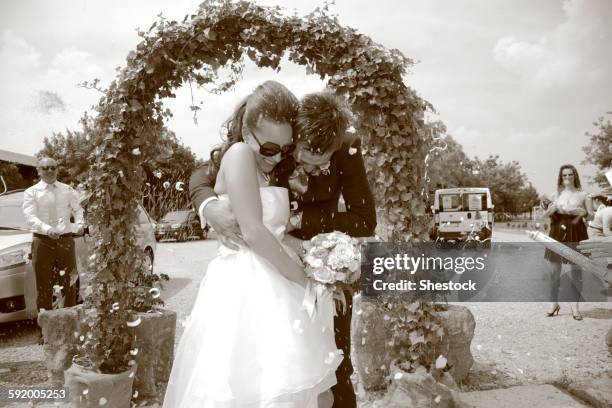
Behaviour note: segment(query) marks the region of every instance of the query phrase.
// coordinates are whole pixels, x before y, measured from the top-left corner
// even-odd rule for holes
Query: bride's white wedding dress
[[[220,245],[217,257],[211,261],[202,282],[190,317],[178,346],[163,406],[167,408],[270,408],[274,407],[293,408],[317,407],[317,396],[336,383],[335,371],[342,360],[341,352],[335,345],[333,329],[324,326],[324,320],[316,316],[312,320],[302,308],[305,289],[285,278],[270,263],[246,247],[236,251]],[[283,188],[263,186],[260,190],[264,223],[277,239],[282,239],[289,216],[288,191]]]

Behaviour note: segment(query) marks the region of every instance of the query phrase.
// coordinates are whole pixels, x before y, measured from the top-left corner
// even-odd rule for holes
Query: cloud
[[[6,75],[10,71],[18,70],[19,72],[30,71],[39,67],[40,65],[40,54],[29,44],[23,39],[18,37],[10,30],[2,31],[0,47],[0,60],[2,63],[0,66],[0,72]]]
[[[504,36],[498,40],[492,52],[494,60],[505,69],[526,78],[531,84],[539,88],[548,88],[571,85],[579,81],[598,82],[604,80],[612,67],[612,60],[609,56],[609,45],[612,38],[612,8],[607,0],[567,0],[561,5],[566,19],[551,30],[543,34],[534,41],[523,40],[513,35]]]
[[[108,78],[113,72],[107,73],[96,64],[90,54],[73,47],[66,47],[46,57],[23,38],[19,37],[9,30],[5,30],[0,35],[0,75],[3,93],[0,99],[0,132],[3,136],[3,144],[2,148],[30,154],[40,149],[44,137],[65,129],[77,127],[79,119],[87,108],[94,104],[99,97],[97,92],[76,87],[78,83],[96,77]]]

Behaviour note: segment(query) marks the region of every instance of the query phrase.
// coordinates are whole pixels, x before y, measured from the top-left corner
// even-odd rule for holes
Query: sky
[[[593,167],[580,165],[585,156],[581,148],[589,142],[585,131],[594,130],[593,121],[612,110],[612,1],[606,0],[477,0],[337,0],[331,8],[343,25],[352,27],[388,48],[396,48],[415,61],[403,81],[435,106],[437,113],[431,118],[445,122],[449,133],[460,142],[468,155],[484,158],[493,153],[505,161],[517,160],[540,194],[554,191],[558,167],[564,163],[577,164],[582,180],[593,174]],[[96,91],[76,86],[79,82],[100,78],[103,88],[116,76],[116,68],[124,65],[126,56],[138,44],[137,28],[149,28],[161,11],[166,18],[179,20],[196,10],[200,1],[186,0],[163,1],[159,0],[2,0],[0,9],[0,149],[33,155],[41,149],[43,138],[59,131],[79,128],[78,119],[96,104],[101,95]],[[180,87],[175,99],[164,101],[174,114],[167,126],[200,157],[206,157],[211,147],[220,141],[219,126],[231,113],[236,104],[259,83],[269,79],[281,81],[298,96],[322,89],[325,84],[317,77],[307,75],[303,67],[286,62],[279,73],[247,64],[243,79],[233,91],[218,96],[201,89],[193,89],[194,100],[205,102],[195,124],[190,110],[191,96],[188,86]],[[286,6],[287,13],[306,14],[324,3],[319,1],[258,0],[258,4]]]

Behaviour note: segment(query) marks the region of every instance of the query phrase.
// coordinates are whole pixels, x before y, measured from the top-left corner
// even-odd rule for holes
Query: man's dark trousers
[[[35,234],[33,238],[32,247],[32,263],[36,278],[37,298],[37,304],[38,310],[43,309],[48,310],[52,310],[52,302],[53,286],[57,284],[63,287],[61,290],[65,298],[64,307],[74,306],[76,303],[76,294],[74,290],[70,285],[70,277],[71,273],[76,267],[74,238],[69,234],[62,235],[57,239],[53,239],[47,236],[40,234]]]
[[[352,408],[356,407],[356,398],[352,382],[350,377],[353,372],[353,369],[350,358],[351,344],[351,334],[350,334],[352,311],[352,293],[345,291],[346,305],[346,309],[342,311],[338,309],[338,315],[334,317],[335,338],[336,346],[342,350],[344,354],[343,360],[336,372],[337,384],[332,387],[334,398],[333,408]]]

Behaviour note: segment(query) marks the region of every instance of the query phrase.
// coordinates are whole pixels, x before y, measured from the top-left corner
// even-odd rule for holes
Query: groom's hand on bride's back
[[[240,229],[237,221],[232,211],[231,206],[228,200],[213,200],[204,206],[203,214],[209,225],[213,228],[217,235],[219,241],[227,247],[237,250],[239,245],[246,246],[246,244],[242,238]]]

